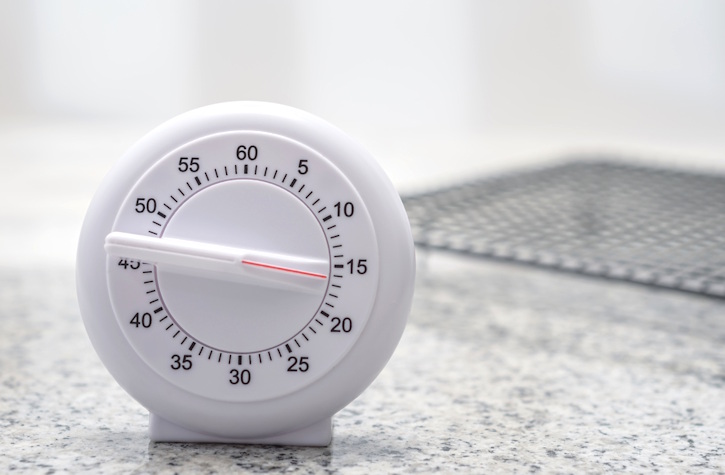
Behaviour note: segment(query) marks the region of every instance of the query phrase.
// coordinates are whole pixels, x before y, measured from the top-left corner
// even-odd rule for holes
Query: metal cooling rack
[[[479,180],[427,193],[404,197],[416,244],[422,247],[452,250],[468,254],[523,263],[720,297],[725,297],[725,176],[701,174],[611,162],[573,162],[550,167]]]

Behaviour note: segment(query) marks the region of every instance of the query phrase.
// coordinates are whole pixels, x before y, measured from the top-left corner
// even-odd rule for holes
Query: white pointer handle
[[[105,250],[108,255],[152,263],[164,270],[210,278],[234,281],[247,284],[314,292],[327,285],[329,264],[327,260],[224,246],[195,241],[172,238],[153,238],[125,232],[112,232],[105,237]]]

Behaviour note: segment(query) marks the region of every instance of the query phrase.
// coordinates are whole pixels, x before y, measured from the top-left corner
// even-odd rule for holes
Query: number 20
[[[335,316],[332,320],[333,325],[330,331],[333,333],[340,333],[341,331],[345,333],[349,333],[352,329],[352,321],[349,317],[341,318]]]

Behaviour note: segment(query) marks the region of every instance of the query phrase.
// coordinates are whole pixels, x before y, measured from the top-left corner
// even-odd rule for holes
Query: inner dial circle
[[[222,182],[202,190],[186,200],[169,220],[162,232],[163,237],[235,248],[254,249],[261,257],[251,257],[246,263],[250,273],[258,273],[259,280],[241,282],[229,275],[158,264],[156,270],[158,290],[170,316],[178,326],[208,348],[231,353],[254,353],[270,349],[292,338],[308,324],[323,302],[329,280],[330,254],[325,234],[311,210],[292,194],[276,185],[253,179],[235,179]],[[265,258],[265,254],[287,256],[314,263],[315,275],[300,275],[296,266],[279,266]],[[297,287],[293,285],[277,286],[275,282],[287,276],[304,284]],[[265,276],[271,277],[273,281],[265,281]]]

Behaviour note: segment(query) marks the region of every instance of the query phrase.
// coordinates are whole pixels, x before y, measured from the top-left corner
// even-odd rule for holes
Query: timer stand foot
[[[168,421],[150,412],[149,417],[149,435],[152,442],[186,442],[211,443],[258,444],[306,446],[326,446],[330,444],[332,437],[332,417],[328,418],[305,428],[271,437],[242,439],[223,437],[192,431]]]

